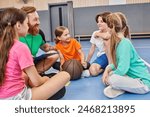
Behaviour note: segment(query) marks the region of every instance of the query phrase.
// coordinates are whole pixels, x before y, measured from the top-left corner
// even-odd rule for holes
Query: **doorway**
[[[72,37],[74,37],[74,23],[73,18],[74,20],[73,15],[73,2],[71,1],[69,1],[65,3],[52,4],[48,4],[49,12],[50,31],[51,35],[50,35],[52,43],[53,42],[55,37],[54,32],[57,26],[64,26],[68,27],[69,30]]]

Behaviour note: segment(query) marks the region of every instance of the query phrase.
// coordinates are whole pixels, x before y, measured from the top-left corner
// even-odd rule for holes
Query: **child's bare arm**
[[[89,62],[91,59],[95,51],[96,45],[94,44],[92,44],[87,57],[86,61]]]
[[[60,59],[60,69],[62,69],[62,65],[64,64],[65,60],[63,55],[60,51],[59,49],[58,51]]]
[[[87,62],[85,60],[85,56],[83,51],[81,50],[83,49],[79,49],[78,51],[81,57],[81,63],[85,69],[87,66]]]
[[[105,40],[109,39],[111,35],[110,34],[109,32],[96,32],[94,36],[96,38],[101,38]]]
[[[29,79],[29,84],[28,85],[32,87],[36,87],[41,85],[46,82],[49,78],[47,77],[41,77],[37,71],[35,67],[36,66],[31,66],[26,68],[25,67],[24,71],[27,75]]]

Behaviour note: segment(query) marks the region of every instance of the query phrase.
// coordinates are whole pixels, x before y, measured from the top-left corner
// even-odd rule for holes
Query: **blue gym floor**
[[[102,82],[101,80],[102,74],[96,77],[83,78],[75,81],[71,81],[69,85],[65,88],[67,88],[67,91],[65,95],[62,99],[63,100],[111,100],[103,95],[103,90],[105,87]],[[132,39],[133,44],[139,54],[146,62],[150,63],[150,56],[149,52],[150,48],[150,39]],[[126,93],[114,99],[110,99],[113,100],[149,100],[150,98],[150,93],[142,95],[136,94],[134,94]],[[87,56],[90,46],[90,42],[88,41],[81,41],[81,43],[83,50]],[[96,53],[95,53],[91,61],[96,57]],[[49,72],[51,72],[50,69]],[[150,72],[150,69],[149,70]]]

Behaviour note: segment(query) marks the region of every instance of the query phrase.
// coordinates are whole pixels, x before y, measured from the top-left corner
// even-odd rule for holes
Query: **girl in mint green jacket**
[[[110,39],[110,49],[111,63],[107,66],[103,75],[102,80],[104,84],[109,85],[104,90],[105,97],[106,96],[110,98],[114,98],[126,92],[141,94],[144,94],[149,92],[150,90],[150,73],[149,73],[147,68],[144,63],[141,59],[137,53],[130,40],[129,39],[124,37],[124,32],[122,29],[122,21],[120,17],[116,13],[112,13],[107,17],[107,21],[106,22],[109,28],[109,31],[108,31],[111,36],[109,37]]]

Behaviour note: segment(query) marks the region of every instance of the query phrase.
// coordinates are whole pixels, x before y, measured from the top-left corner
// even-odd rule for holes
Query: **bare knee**
[[[65,71],[62,71],[58,73],[61,77],[69,81],[71,77],[69,73]]]
[[[43,99],[47,99],[52,96],[62,88],[63,88],[70,79],[70,77],[69,73],[68,73],[64,71],[60,72],[55,75],[46,81],[45,83],[38,87],[32,88],[32,99],[41,99],[39,100]],[[48,93],[45,93],[46,92]]]
[[[51,56],[50,56],[45,59],[47,61],[45,62],[48,66],[49,64],[51,68],[52,63],[53,64],[58,60],[59,56],[60,55],[56,54]]]
[[[50,59],[56,60],[60,57],[59,56],[58,54],[54,54],[54,55],[48,57],[47,59],[52,60]]]
[[[97,76],[99,73],[99,67],[97,67],[97,66],[92,64],[89,69],[91,75],[93,76]]]

